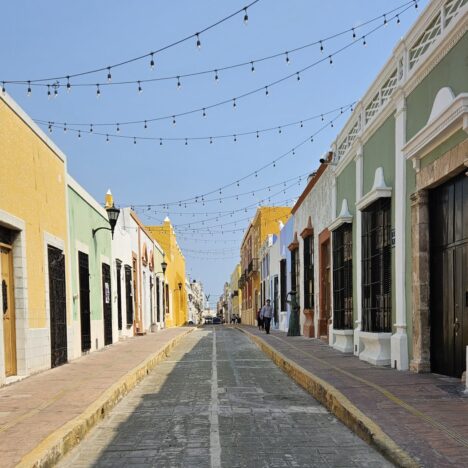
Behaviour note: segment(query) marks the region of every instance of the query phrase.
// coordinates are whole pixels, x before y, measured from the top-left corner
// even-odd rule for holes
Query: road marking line
[[[212,365],[211,390],[210,418],[210,444],[211,466],[213,468],[221,468],[221,452],[219,428],[219,423],[218,414],[219,410],[218,403],[218,385],[217,366],[216,333],[213,328]]]

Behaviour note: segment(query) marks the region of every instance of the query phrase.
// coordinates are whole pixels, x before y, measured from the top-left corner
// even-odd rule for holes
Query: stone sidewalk
[[[165,353],[193,328],[172,328],[141,337],[130,338],[56,368],[35,375],[0,389],[0,465],[5,468],[22,463],[27,467],[41,459],[39,464],[51,462],[51,454],[56,459],[78,442],[93,425],[105,416],[108,411],[143,378],[158,361],[164,358]]]
[[[460,380],[435,374],[417,374],[410,372],[397,371],[388,367],[375,367],[350,354],[344,354],[335,350],[319,340],[301,337],[287,337],[284,332],[273,331],[269,336],[254,327],[241,326],[241,329],[246,332],[284,369],[294,378],[299,381],[294,368],[284,361],[283,356],[288,359],[290,364],[301,367],[309,373],[313,383],[302,383],[309,386],[308,390],[327,406],[334,406],[328,394],[334,392],[343,396],[342,400],[348,402],[373,422],[408,455],[419,464],[426,467],[468,466],[468,396],[464,392],[465,387]],[[341,411],[332,407],[334,413]]]

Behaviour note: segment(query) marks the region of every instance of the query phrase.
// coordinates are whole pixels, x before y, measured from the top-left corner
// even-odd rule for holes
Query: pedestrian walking
[[[263,329],[264,327],[263,321],[261,315],[261,308],[259,308],[257,312],[257,321],[259,330]]]
[[[270,332],[270,324],[274,314],[273,309],[272,305],[271,307],[271,302],[268,298],[265,305],[262,308],[260,313],[266,333],[267,334],[271,333]]]

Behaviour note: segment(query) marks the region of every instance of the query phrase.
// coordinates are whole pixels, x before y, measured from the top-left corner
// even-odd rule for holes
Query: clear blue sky
[[[107,65],[148,52],[201,29],[245,5],[247,1],[222,1],[208,0],[162,1],[82,0],[78,2],[50,0],[46,2],[16,0],[2,4],[3,23],[0,32],[1,79],[30,79],[53,75],[65,75]],[[200,194],[241,177],[286,151],[320,127],[319,121],[262,135],[258,140],[254,136],[215,142],[165,143],[112,140],[107,145],[105,138],[87,135],[80,139],[74,133],[55,130],[51,136],[68,157],[69,172],[99,201],[103,201],[106,190],[111,188],[118,205],[165,203]],[[230,104],[210,111],[205,119],[200,114],[178,119],[176,127],[169,121],[151,124],[146,131],[140,126],[121,130],[121,134],[163,137],[203,136],[240,133],[299,120],[340,106],[360,98],[388,58],[399,38],[404,35],[427,2],[421,0],[418,10],[412,8],[401,16],[401,25],[391,24],[367,39],[367,46],[356,45],[333,59],[333,64],[324,63],[302,74],[300,81],[292,79],[270,89],[268,98],[262,93],[237,102],[236,110]],[[249,10],[249,24],[244,26],[241,15],[201,36],[201,51],[191,41],[164,52],[157,59],[156,70],[150,71],[148,59],[112,71],[113,80],[135,80],[212,69],[288,50],[353,26],[402,4],[404,0],[262,0]],[[321,57],[319,46],[290,55],[289,66],[283,57],[255,65],[255,74],[248,67],[220,73],[218,85],[212,75],[184,79],[178,91],[175,81],[145,84],[140,95],[136,85],[102,88],[99,100],[94,88],[74,88],[69,95],[60,89],[58,98],[48,100],[46,89],[33,89],[33,95],[27,98],[26,87],[8,86],[8,91],[31,117],[59,122],[114,122],[143,119],[182,112],[231,98],[273,81],[306,66]],[[203,282],[213,301],[235,266],[242,232],[213,235],[185,232],[179,242],[186,253],[188,274]],[[313,170],[345,121],[345,117],[291,157],[223,194],[227,195],[263,187]],[[228,201],[170,209],[168,213],[149,213],[155,220],[141,214],[145,222],[154,223],[168,214],[175,226],[214,217],[210,215],[177,214],[172,212],[211,212],[231,210],[254,203],[268,194],[261,192]],[[216,225],[252,216],[254,208],[214,221],[207,221],[205,225]],[[326,43],[324,54],[348,43],[353,38],[349,35]],[[300,195],[303,183],[274,198],[275,202]],[[107,80],[104,72],[82,80],[93,83]],[[246,220],[226,226],[226,230],[247,226]]]

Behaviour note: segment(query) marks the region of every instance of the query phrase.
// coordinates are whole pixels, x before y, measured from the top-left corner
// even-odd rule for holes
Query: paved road
[[[144,381],[115,408],[109,417],[61,463],[61,467],[106,467],[133,466],[217,468],[222,467],[338,467],[378,467],[391,466],[373,449],[356,436],[281,371],[244,335],[236,330],[220,326],[212,326],[196,330],[185,338],[164,363],[160,364]]]

